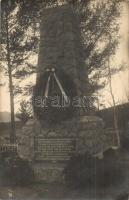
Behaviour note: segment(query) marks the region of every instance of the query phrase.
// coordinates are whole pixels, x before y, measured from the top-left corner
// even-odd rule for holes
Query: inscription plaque
[[[47,139],[42,137],[35,137],[35,159],[36,161],[51,160],[69,160],[72,155],[76,152],[76,139],[66,138],[51,138]]]

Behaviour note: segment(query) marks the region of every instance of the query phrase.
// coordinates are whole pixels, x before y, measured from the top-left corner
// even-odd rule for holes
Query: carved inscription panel
[[[47,138],[47,139],[43,137],[35,137],[35,146],[34,144],[35,150],[35,161],[40,161],[59,160],[61,161],[65,160],[69,160],[72,155],[76,152],[76,139],[74,138]]]

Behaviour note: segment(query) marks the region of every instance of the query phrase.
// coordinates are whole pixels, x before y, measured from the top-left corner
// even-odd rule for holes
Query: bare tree
[[[14,95],[20,91],[20,87],[16,87],[16,83],[14,83],[14,79],[16,82],[16,78],[19,69],[24,66],[25,61],[28,57],[28,51],[30,51],[31,47],[30,41],[26,41],[25,38],[25,34],[26,30],[18,23],[17,16],[19,16],[18,10],[17,3],[10,0],[4,0],[6,1],[2,1],[2,16],[1,43],[1,53],[0,58],[1,56],[0,68],[5,74],[8,78],[9,87],[10,101],[11,122],[10,137],[10,141],[11,143],[15,143],[16,139],[15,130],[15,121],[14,100]]]
[[[15,121],[14,106],[14,102],[13,87],[12,73],[11,60],[10,49],[9,34],[9,22],[8,24],[9,11],[8,13],[9,8],[6,9],[5,17],[5,21],[6,37],[6,53],[7,67],[9,82],[9,86],[10,102],[11,118],[11,126],[10,141],[11,143],[15,143]],[[8,4],[7,6],[9,6]]]
[[[108,69],[108,80],[110,92],[111,97],[113,106],[113,112],[114,122],[114,126],[117,138],[117,140],[118,144],[117,144],[119,148],[120,146],[120,139],[119,134],[118,123],[117,119],[116,104],[115,99],[112,86],[112,76],[110,64],[110,52],[109,54],[107,67]],[[111,42],[111,36],[109,33],[109,46]]]

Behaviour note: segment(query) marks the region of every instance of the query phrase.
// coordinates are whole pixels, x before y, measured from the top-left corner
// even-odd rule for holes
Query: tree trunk
[[[118,125],[117,119],[116,106],[115,100],[112,87],[112,78],[110,64],[110,56],[109,54],[108,63],[108,76],[109,84],[110,92],[113,104],[113,111],[114,123],[114,127],[116,132],[117,142],[118,147],[120,147],[120,139]],[[109,43],[111,39],[112,38],[109,38]]]
[[[9,34],[8,19],[8,13],[6,16],[6,22],[7,28],[6,26],[7,30],[6,29],[7,33],[6,31],[7,35],[7,42],[6,40],[7,44],[6,48],[7,52],[7,60],[8,70],[9,86],[10,99],[10,103],[11,119],[11,123],[10,138],[10,143],[15,143],[16,139],[15,132],[15,121],[14,106],[14,100],[13,87],[12,74],[12,70],[10,58],[10,51],[9,38]]]
[[[15,134],[15,120],[14,105],[14,99],[13,90],[12,75],[10,68],[9,70],[9,85],[10,99],[10,103],[11,117],[11,128],[10,137],[10,141],[11,143],[15,143],[16,139]]]

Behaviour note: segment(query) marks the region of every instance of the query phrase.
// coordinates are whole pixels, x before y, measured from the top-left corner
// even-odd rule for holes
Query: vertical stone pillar
[[[42,15],[40,31],[40,38],[39,57],[38,61],[37,80],[41,77],[44,72],[46,68],[55,68],[58,72],[58,70],[62,70],[64,73],[69,75],[75,84],[77,89],[77,93],[80,97],[81,88],[82,90],[81,81],[79,80],[83,79],[84,73],[84,66],[83,51],[81,43],[80,30],[79,24],[79,19],[77,15],[73,10],[73,9],[67,6],[68,5],[63,5],[63,6],[52,8],[50,8],[43,10]]]

